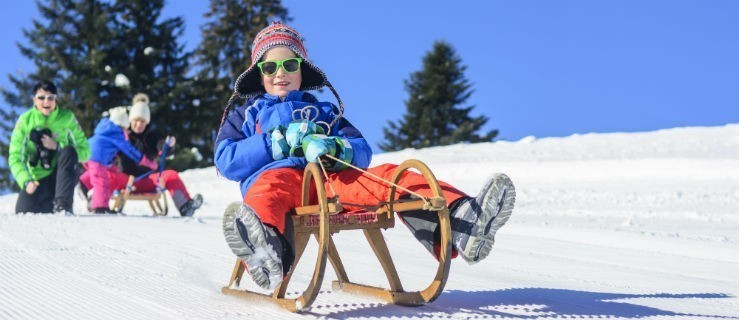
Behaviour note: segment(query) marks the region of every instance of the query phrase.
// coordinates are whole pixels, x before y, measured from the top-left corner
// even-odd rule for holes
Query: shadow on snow
[[[479,317],[504,317],[526,319],[532,319],[567,316],[586,317],[605,317],[638,318],[658,316],[703,317],[730,319],[739,319],[738,317],[704,314],[675,312],[628,302],[627,299],[645,298],[650,299],[717,299],[734,297],[728,294],[710,293],[676,294],[666,293],[644,294],[629,294],[596,292],[543,288],[516,288],[494,291],[478,291],[474,292],[454,290],[446,291],[433,303],[417,308],[380,303],[362,303],[342,306],[350,310],[341,311],[328,314],[328,318],[374,317],[381,315],[385,317],[426,317],[430,318],[449,317],[459,313]]]

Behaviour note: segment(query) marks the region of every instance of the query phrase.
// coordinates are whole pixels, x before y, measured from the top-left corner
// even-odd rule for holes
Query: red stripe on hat
[[[304,58],[307,58],[307,52],[304,46],[300,35],[297,31],[282,24],[273,24],[262,31],[255,37],[255,41],[252,50],[252,65],[258,62],[264,50],[280,44],[291,46],[293,50],[297,50],[296,55],[297,54]]]
[[[255,45],[253,49],[253,53],[252,58],[255,59],[262,58],[257,55],[261,55],[263,50],[268,47],[272,47],[281,43],[284,44],[288,44],[294,47],[293,49],[297,49],[301,52],[295,52],[304,58],[307,56],[306,51],[301,41],[295,37],[283,34],[275,34],[266,37]],[[254,60],[253,63],[257,63]]]

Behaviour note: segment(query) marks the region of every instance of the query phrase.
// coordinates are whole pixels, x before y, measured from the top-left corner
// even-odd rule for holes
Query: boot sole
[[[504,174],[496,174],[491,181],[488,190],[483,199],[482,207],[486,208],[492,204],[494,210],[482,210],[482,214],[477,221],[475,236],[471,236],[467,243],[463,252],[463,258],[469,262],[474,263],[485,259],[491,251],[495,241],[494,237],[497,232],[509,219],[512,213],[514,207],[516,194],[514,185],[508,176]],[[490,204],[491,200],[496,203]]]
[[[273,250],[260,249],[266,247],[265,231],[263,226],[256,214],[245,212],[242,208],[242,203],[235,202],[228,206],[224,214],[223,221],[224,237],[231,251],[244,262],[255,283],[264,289],[273,290],[282,280],[282,266],[280,258],[276,256]],[[238,219],[243,222],[237,222]]]

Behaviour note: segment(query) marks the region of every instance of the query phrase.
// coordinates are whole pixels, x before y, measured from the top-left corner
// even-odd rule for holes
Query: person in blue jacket
[[[127,157],[135,161],[140,165],[145,166],[154,170],[158,167],[157,163],[144,156],[133,146],[128,141],[124,130],[129,126],[129,120],[126,108],[122,106],[113,108],[108,111],[109,117],[101,119],[95,128],[93,135],[89,140],[91,152],[90,160],[86,164],[87,169],[90,179],[94,191],[91,198],[91,207],[94,213],[114,213],[109,206],[109,201],[112,193],[111,186],[111,178],[108,172],[108,167],[113,165],[114,159],[116,155],[119,151]]]
[[[386,200],[387,186],[373,179],[373,175],[389,180],[397,165],[386,164],[368,169],[369,174],[354,170],[344,170],[346,165],[323,156],[328,154],[362,169],[369,168],[373,152],[361,132],[343,116],[343,104],[337,92],[328,80],[326,74],[309,60],[300,34],[294,29],[279,22],[274,22],[257,34],[252,47],[251,64],[235,81],[234,93],[225,108],[216,142],[215,161],[218,171],[229,180],[239,181],[243,198],[241,206],[227,209],[223,219],[224,236],[231,250],[244,261],[253,280],[263,288],[272,290],[280,284],[294,260],[291,220],[286,218],[289,212],[300,205],[303,170],[308,163],[321,161],[329,171],[327,186],[332,185],[346,210],[375,205]],[[451,211],[453,236],[453,256],[458,251],[466,261],[473,263],[485,258],[491,249],[495,232],[507,221],[513,208],[515,191],[508,176],[497,175],[487,183],[478,197],[472,198],[448,184],[440,182],[444,196]],[[401,217],[417,239],[433,254],[439,255],[438,216],[421,210],[416,213],[404,213]],[[434,196],[421,174],[409,172],[397,183],[425,197]],[[338,103],[338,107],[328,102],[319,101],[307,91],[325,87],[331,90]],[[239,106],[235,101],[246,101]],[[409,196],[402,191],[399,196]]]

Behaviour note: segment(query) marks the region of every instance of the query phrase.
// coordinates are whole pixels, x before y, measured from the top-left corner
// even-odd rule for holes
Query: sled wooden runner
[[[222,288],[223,293],[240,297],[252,301],[271,301],[293,312],[298,312],[309,308],[316,298],[322,285],[327,259],[331,264],[338,278],[332,284],[333,290],[342,290],[346,292],[373,296],[394,304],[409,306],[419,306],[435,300],[443,291],[449,272],[451,257],[451,231],[449,213],[440,185],[430,170],[423,162],[416,160],[407,160],[398,166],[392,177],[393,186],[389,187],[388,201],[379,204],[371,210],[356,212],[344,212],[336,197],[327,198],[321,170],[316,163],[310,163],[305,169],[302,187],[302,206],[295,209],[291,217],[294,224],[295,258],[292,266],[282,282],[271,295],[248,290],[234,289],[234,285],[239,286],[245,270],[244,262],[237,258],[228,286]],[[381,230],[394,227],[395,223],[394,213],[414,210],[436,211],[439,217],[441,240],[441,247],[436,274],[428,286],[420,291],[405,291],[402,285]],[[331,235],[346,230],[362,230],[372,249],[379,261],[389,283],[389,289],[360,284],[350,281]],[[290,279],[312,235],[318,241],[318,252],[312,279],[305,290],[296,298],[285,298]],[[396,201],[396,185],[403,173],[410,169],[415,169],[423,175],[433,193],[433,197],[428,199]],[[309,204],[311,187],[318,197],[318,204]]]
[[[135,176],[129,176],[128,182],[125,188],[116,192],[111,198],[113,201],[113,205],[111,206],[111,210],[121,213],[127,201],[132,200],[142,200],[147,201],[152,211],[154,216],[166,216],[168,212],[168,206],[166,192],[160,178],[159,184],[156,189],[156,192],[146,193],[136,193],[134,185]]]

